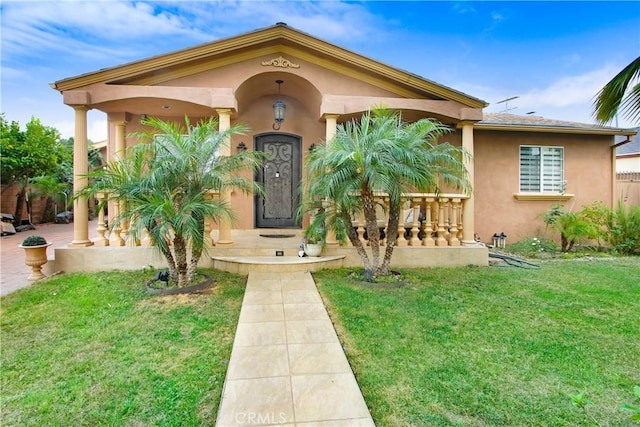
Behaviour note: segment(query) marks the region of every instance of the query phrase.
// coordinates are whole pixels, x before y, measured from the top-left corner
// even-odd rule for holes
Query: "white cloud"
[[[601,68],[590,71],[580,75],[564,77],[543,88],[534,88],[521,95],[521,102],[526,103],[530,103],[542,106],[559,107],[566,107],[592,101],[594,97],[598,92],[615,74],[621,68],[614,68],[608,65]]]
[[[582,59],[580,54],[578,53],[574,53],[572,54],[563,56],[562,60],[564,65],[573,65],[579,63],[581,59]]]
[[[88,139],[94,142],[99,142],[107,139],[108,135],[108,123],[106,117],[106,115],[102,113],[99,118],[95,113],[92,117],[88,117]]]
[[[44,61],[53,56],[68,64],[74,64],[79,73],[106,66],[111,66],[237,34],[283,21],[306,32],[341,43],[372,39],[383,36],[386,18],[373,15],[363,5],[338,2],[267,2],[263,1],[181,2],[114,1],[4,2],[2,12],[2,53],[4,65],[13,65],[12,60],[19,58]]]
[[[549,82],[546,86],[526,89],[519,88],[497,87],[465,83],[454,85],[457,89],[491,103],[484,111],[491,112],[502,112],[507,108],[509,113],[522,115],[532,111],[537,115],[552,119],[589,123],[594,123],[593,112],[593,100],[601,88],[623,68],[622,64],[607,64],[600,68],[591,70],[579,75],[565,76]],[[617,126],[624,127],[629,127],[633,125],[620,118]],[[517,95],[517,99],[505,103],[497,104],[498,101],[513,97]]]
[[[53,127],[59,131],[61,138],[66,139],[74,136],[75,130],[75,123],[72,116],[70,120],[57,120],[50,123],[46,123],[47,126]]]

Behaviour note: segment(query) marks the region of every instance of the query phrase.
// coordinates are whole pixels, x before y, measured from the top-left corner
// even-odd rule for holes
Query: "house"
[[[640,173],[640,138],[637,134],[632,137],[623,137],[617,138],[616,149],[616,172],[620,173],[627,172],[636,172]],[[635,128],[635,132],[639,132],[640,128]]]
[[[632,138],[626,137],[618,137],[616,145],[616,159],[617,197],[621,198],[626,205],[640,205],[640,137],[636,134]],[[636,133],[640,128],[636,128]]]
[[[370,108],[381,105],[400,111],[406,121],[433,117],[453,129],[445,139],[474,155],[467,166],[474,188],[473,193],[413,194],[407,197],[406,236],[401,236],[397,245],[415,249],[411,254],[394,255],[398,262],[415,257],[420,263],[428,257],[416,250],[440,250],[435,258],[451,265],[486,264],[486,250],[478,251],[477,238],[488,243],[495,232],[504,233],[513,241],[538,234],[543,227],[540,214],[558,202],[577,207],[599,199],[610,205],[614,198],[614,137],[634,135],[635,131],[556,121],[535,117],[484,113],[487,102],[456,90],[328,43],[280,22],[274,26],[158,56],[57,81],[50,86],[62,94],[64,103],[75,110],[76,188],[84,187],[87,109],[97,109],[108,114],[107,154],[112,159],[136,141],[127,135],[143,129],[139,121],[145,116],[155,116],[165,120],[183,120],[186,114],[194,121],[217,114],[222,130],[237,122],[250,126],[250,134],[233,138],[226,154],[242,149],[270,151],[275,156],[255,177],[266,189],[267,196],[223,195],[241,215],[237,224],[211,224],[216,250],[235,247],[234,238],[240,231],[299,228],[295,218],[298,186],[305,173],[302,167],[304,157],[314,145],[332,138],[337,125],[359,117]],[[84,205],[78,202],[72,247],[91,247]],[[102,229],[98,244],[116,246],[125,245],[118,232],[106,236]],[[328,241],[329,249],[338,251],[335,241]]]

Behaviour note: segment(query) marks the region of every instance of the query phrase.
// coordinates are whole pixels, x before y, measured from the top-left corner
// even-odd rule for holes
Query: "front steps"
[[[262,256],[257,254],[254,256],[212,256],[213,268],[233,273],[245,275],[251,272],[314,272],[323,269],[330,269],[344,267],[344,256],[307,257],[289,256]]]

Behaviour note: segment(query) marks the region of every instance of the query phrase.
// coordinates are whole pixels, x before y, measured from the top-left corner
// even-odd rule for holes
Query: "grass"
[[[636,258],[608,258],[591,260],[547,260],[539,270],[511,268],[440,268],[403,271],[408,285],[401,287],[372,287],[347,280],[350,270],[325,270],[314,275],[334,321],[375,422],[379,426],[594,426],[594,418],[600,425],[631,426],[628,413],[619,407],[624,403],[634,403],[633,388],[640,383],[640,260]],[[582,392],[586,400],[584,408],[574,407],[571,396]]]
[[[511,268],[444,268],[403,270],[406,286],[365,285],[349,280],[350,269],[316,272],[317,284],[328,306],[377,426],[593,426],[595,419],[600,425],[631,426],[628,414],[619,407],[624,403],[634,404],[633,387],[640,384],[640,260],[634,258],[543,260],[540,271]],[[0,310],[1,426],[81,425],[180,426],[214,425],[244,288],[245,278],[215,271],[218,284],[209,294],[156,297],[148,295],[144,287],[150,272],[114,272],[93,274],[71,274],[52,278],[2,298]],[[583,408],[573,406],[575,396],[584,396]]]
[[[2,298],[0,325],[2,370],[0,374],[2,409],[0,424],[4,426],[80,425],[175,426],[213,425],[216,415],[244,290],[245,278],[213,271],[218,284],[208,293],[157,297],[146,293],[145,282],[151,277],[149,272],[110,272],[95,274],[72,274],[54,277]]]

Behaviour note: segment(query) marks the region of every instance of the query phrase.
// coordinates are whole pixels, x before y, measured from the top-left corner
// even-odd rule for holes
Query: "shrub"
[[[566,212],[562,211],[562,207],[558,205],[554,205],[551,210],[545,213],[543,217],[545,223],[552,229],[559,232],[561,237],[561,252],[569,252],[580,240],[587,238],[595,238],[598,234],[596,225],[591,221],[581,212],[580,213]]]
[[[616,209],[612,211],[608,217],[606,225],[608,229],[607,239],[615,252],[626,254],[640,254],[640,206],[636,205],[632,205],[626,208],[623,202],[619,199]]]
[[[585,238],[597,240],[599,247],[604,240],[610,245],[613,252],[627,255],[640,254],[640,206],[634,205],[626,207],[620,199],[615,209],[610,208],[601,202],[595,202],[582,208],[579,213],[564,212],[561,205],[555,205],[543,215],[544,222],[552,229],[560,232],[562,241],[562,251],[566,252],[572,249],[575,243]]]
[[[554,254],[557,250],[557,244],[551,240],[540,237],[533,237],[516,242],[507,246],[508,251],[520,255],[527,257],[534,258],[547,254]]]
[[[47,243],[46,239],[43,237],[39,235],[30,235],[22,242],[22,246],[37,246],[46,245]]]

